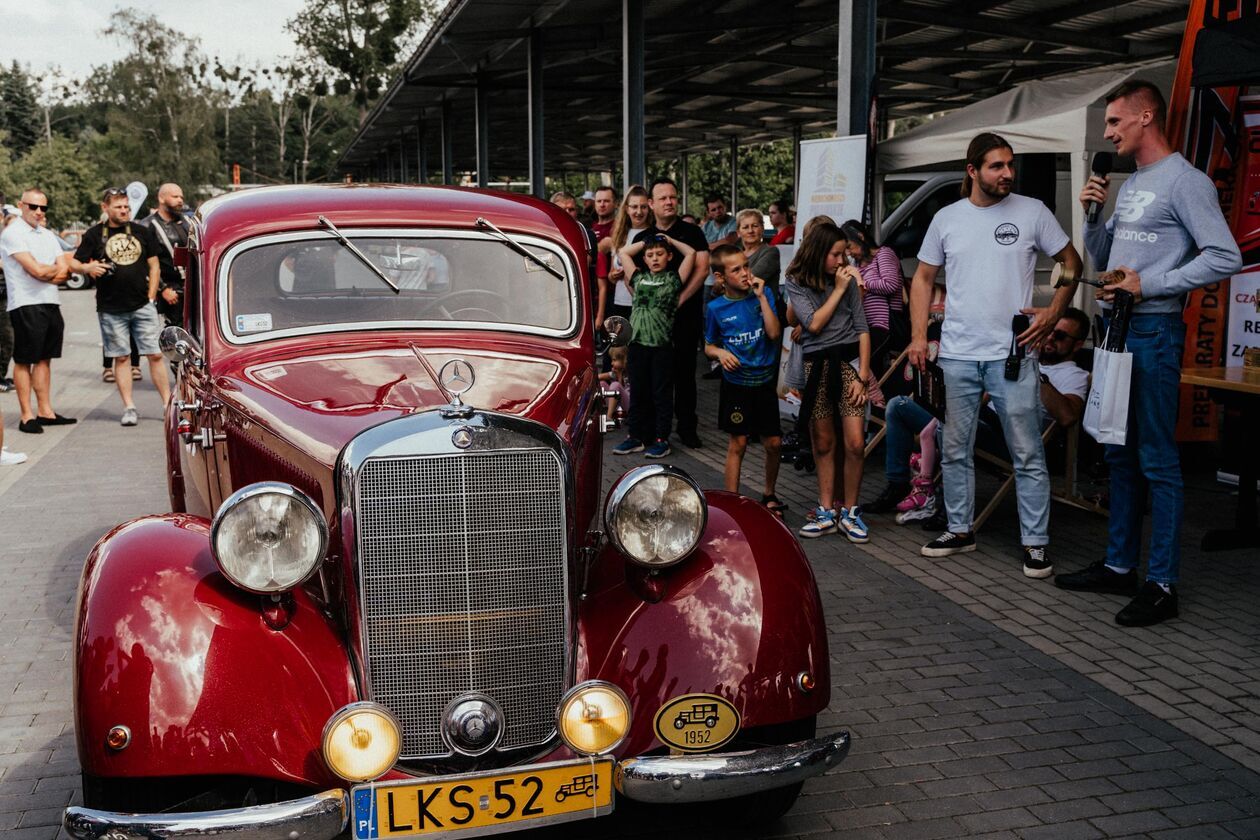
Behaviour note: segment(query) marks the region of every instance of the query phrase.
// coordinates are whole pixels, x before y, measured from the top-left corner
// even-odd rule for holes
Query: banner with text
[[[1226,367],[1238,367],[1243,365],[1243,354],[1246,349],[1260,347],[1260,270],[1233,276],[1229,286],[1230,303],[1229,307],[1226,355]]]
[[[867,138],[863,134],[845,137],[803,141],[800,145],[800,173],[798,186],[796,226],[798,246],[805,226],[814,217],[820,215],[830,216],[838,225],[850,219],[861,219],[865,197]]]

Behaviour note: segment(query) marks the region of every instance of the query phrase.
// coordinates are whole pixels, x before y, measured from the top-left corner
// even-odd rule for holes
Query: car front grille
[[[450,753],[439,734],[443,712],[452,699],[471,692],[483,693],[498,703],[506,725],[500,749],[543,744],[555,729],[555,710],[565,688],[566,615],[564,487],[563,472],[558,456],[546,448],[403,458],[368,458],[357,480],[356,519],[365,646],[372,698],[392,711],[404,728],[403,759],[429,758]]]

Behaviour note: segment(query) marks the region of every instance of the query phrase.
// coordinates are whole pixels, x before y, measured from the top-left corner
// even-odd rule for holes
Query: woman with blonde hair
[[[638,184],[630,187],[622,201],[615,218],[610,235],[598,243],[598,250],[612,260],[606,284],[601,283],[598,292],[597,316],[596,323],[602,324],[606,316],[619,315],[626,318],[630,316],[632,297],[618,253],[637,233],[654,225],[654,219],[650,206],[650,196],[646,189]],[[608,301],[608,286],[613,288],[612,300]]]

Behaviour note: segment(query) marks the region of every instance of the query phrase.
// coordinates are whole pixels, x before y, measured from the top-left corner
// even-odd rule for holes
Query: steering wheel
[[[471,321],[486,321],[496,323],[503,323],[507,321],[507,313],[510,309],[510,303],[505,296],[497,292],[485,289],[463,289],[445,293],[425,305],[417,315],[422,319],[436,313],[447,320],[454,321],[466,320]],[[464,299],[468,299],[468,303],[460,304]],[[476,305],[479,300],[484,305]]]

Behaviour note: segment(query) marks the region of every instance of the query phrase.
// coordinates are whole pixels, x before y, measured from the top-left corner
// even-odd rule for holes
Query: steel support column
[[[426,126],[422,117],[417,124],[417,152],[418,182],[422,184],[427,184],[429,180],[426,140],[427,139]]]
[[[623,22],[623,144],[624,178],[623,189],[628,189],[631,185],[644,183],[645,177],[644,107],[645,61],[644,0],[622,0]]]
[[[400,130],[399,148],[400,178],[400,183],[409,183],[409,179],[410,173],[408,164],[407,143],[407,139],[405,130]]]
[[[441,108],[441,148],[442,170],[442,183],[449,185],[454,182],[453,173],[452,146],[453,130],[452,110],[450,101],[443,98]]]
[[[730,204],[729,209],[732,214],[738,212],[738,140],[733,134],[730,139]]]
[[[680,194],[681,206],[680,216],[688,212],[689,185],[689,153],[683,151],[680,156],[680,182],[679,186]]]
[[[545,200],[544,128],[543,95],[543,47],[541,30],[533,29],[530,33],[528,44],[528,66],[527,70],[528,102],[528,172],[531,195]]]
[[[852,48],[849,130],[849,135],[865,135],[871,130],[869,123],[871,99],[874,92],[876,57],[876,0],[852,0],[852,24],[851,28]]]
[[[489,186],[488,151],[489,144],[488,131],[488,86],[482,74],[478,73],[476,77],[474,106],[475,110],[475,131],[477,184],[481,189]]]
[[[793,125],[792,135],[793,153],[793,189],[791,197],[791,201],[795,206],[799,193],[800,185],[801,152],[800,148],[803,135],[800,123]]]

